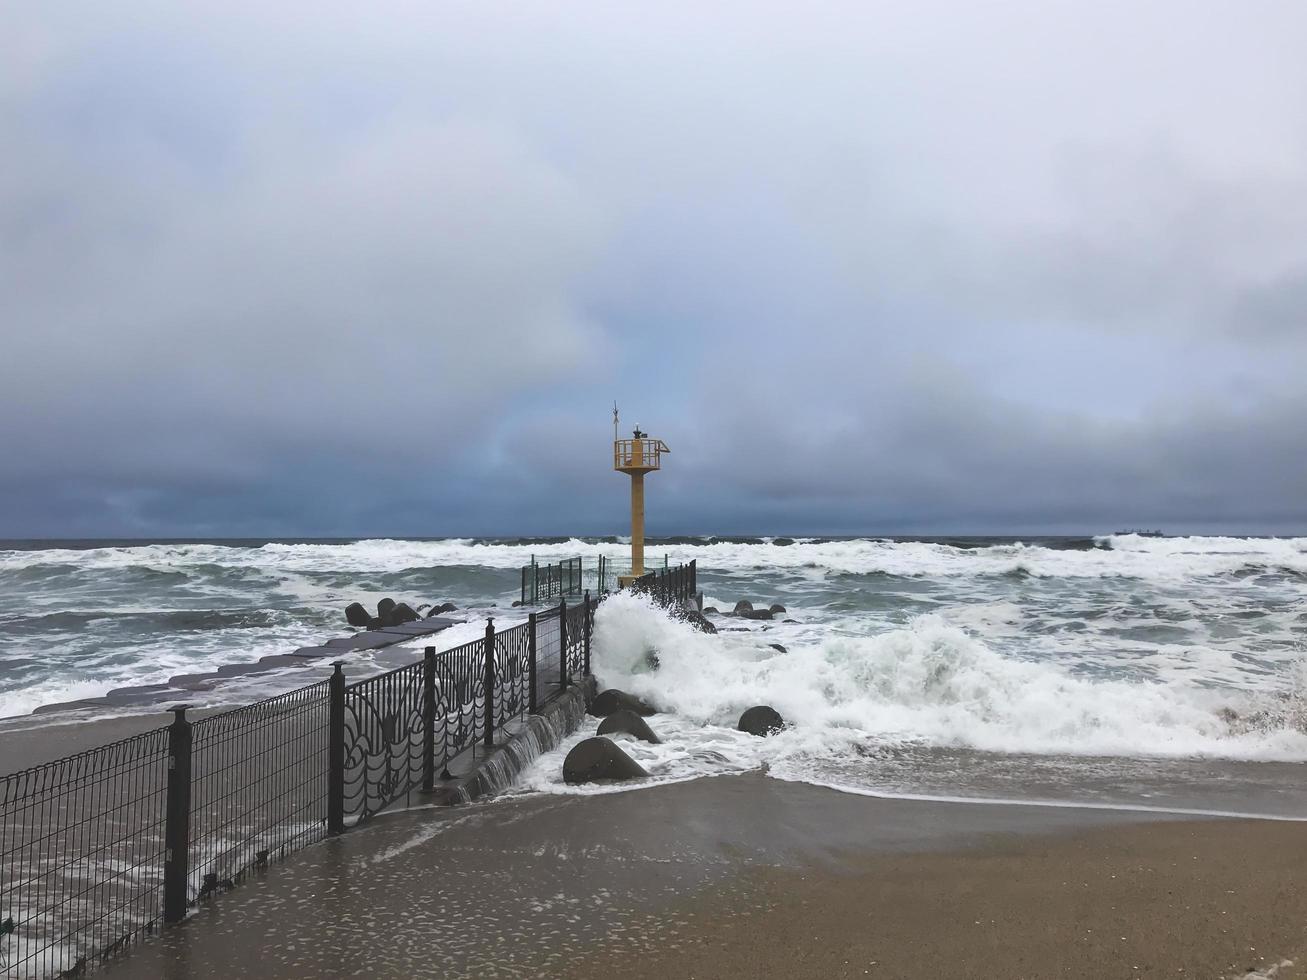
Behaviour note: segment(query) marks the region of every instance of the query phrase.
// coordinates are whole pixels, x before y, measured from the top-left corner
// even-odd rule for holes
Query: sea
[[[649,720],[662,743],[621,743],[651,774],[641,786],[755,770],[853,793],[1013,805],[1069,805],[1304,819],[1307,808],[1307,538],[1118,535],[1043,538],[685,537],[650,541],[649,564],[696,562],[705,605],[729,614],[739,599],[785,607],[771,622],[709,614],[721,632],[707,635],[632,594],[607,598],[596,615],[593,661],[599,684],[639,694],[660,711]],[[276,654],[345,634],[344,605],[390,597],[415,605],[454,602],[464,623],[434,638],[444,649],[525,617],[518,600],[521,565],[577,556],[621,562],[629,556],[624,538],[466,539],[421,540],[0,541],[0,717]],[[639,787],[567,787],[560,780],[563,755],[586,730],[538,759],[515,792],[576,793],[631,791]],[[303,684],[311,670],[255,674],[205,695],[212,702],[249,700]],[[734,730],[740,713],[754,704],[772,705],[788,726],[765,740]],[[358,677],[381,668],[367,652],[351,653],[346,673]],[[52,725],[98,713],[44,715]]]

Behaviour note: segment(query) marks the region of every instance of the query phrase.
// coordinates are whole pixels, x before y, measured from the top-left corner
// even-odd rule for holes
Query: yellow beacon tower
[[[631,439],[617,439],[617,413],[614,409],[614,469],[629,475],[631,482],[631,568],[629,576],[619,576],[618,583],[620,588],[624,588],[633,580],[644,575],[644,474],[660,470],[660,455],[671,451],[661,440],[652,439],[637,427]]]

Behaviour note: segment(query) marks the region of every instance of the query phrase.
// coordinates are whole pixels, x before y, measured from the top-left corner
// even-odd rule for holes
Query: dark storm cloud
[[[0,288],[1,534],[390,534],[616,530],[624,513],[622,481],[606,470],[608,403],[674,445],[650,520],[666,531],[1099,529],[1122,522],[1292,531],[1307,526],[1303,368],[1307,366],[1307,69],[1307,9],[1295,4],[818,4],[799,17],[789,5],[575,6],[562,11],[395,3],[364,12],[295,3],[172,5],[133,0],[110,11],[7,4],[0,75]]]

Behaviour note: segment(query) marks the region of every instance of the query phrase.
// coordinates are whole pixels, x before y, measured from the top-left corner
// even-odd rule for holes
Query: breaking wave
[[[1248,760],[1307,761],[1303,685],[1284,690],[1234,691],[1189,682],[1079,673],[1052,661],[1035,662],[1004,655],[965,630],[935,615],[918,616],[903,627],[869,635],[835,635],[786,649],[773,649],[766,634],[706,635],[668,617],[637,597],[617,596],[603,605],[596,618],[595,663],[601,685],[628,689],[692,725],[731,728],[743,709],[760,702],[774,705],[793,726],[776,748],[819,755],[855,745],[964,747],[986,752],[1141,757],[1205,757]]]

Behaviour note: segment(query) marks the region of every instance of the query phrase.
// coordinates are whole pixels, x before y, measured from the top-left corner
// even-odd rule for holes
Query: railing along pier
[[[590,671],[594,615],[599,599],[586,592],[578,603],[561,596],[556,605],[530,613],[524,623],[498,631],[489,621],[484,636],[444,652],[429,646],[420,661],[350,683],[339,660],[329,679],[264,701],[191,720],[188,706],[176,706],[170,726],[0,778],[0,974],[22,980],[81,975],[93,962],[115,954],[310,842],[343,832],[389,806],[436,788],[460,754],[492,747],[508,722],[541,709]],[[668,606],[693,601],[696,574],[694,562],[638,578],[631,587]]]

